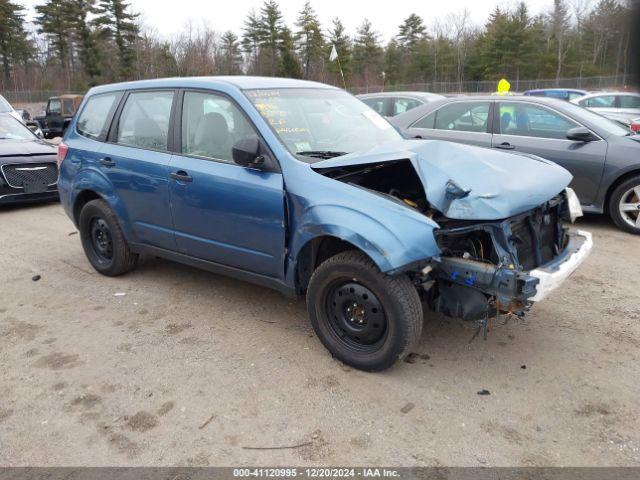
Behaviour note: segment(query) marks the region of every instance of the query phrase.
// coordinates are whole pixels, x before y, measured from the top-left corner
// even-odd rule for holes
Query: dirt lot
[[[605,219],[589,218],[579,225],[595,233],[595,250],[584,266],[553,296],[534,308],[525,321],[513,321],[470,343],[475,326],[433,315],[426,318],[422,341],[411,363],[403,363],[380,375],[352,370],[333,360],[317,340],[308,324],[304,302],[291,301],[274,292],[161,260],[145,259],[134,273],[118,278],[105,278],[94,272],[85,259],[75,229],[58,204],[0,209],[0,465],[334,465],[640,465],[640,339],[639,256],[640,238],[617,231]],[[299,447],[264,451],[245,447]],[[490,395],[477,395],[484,388]]]

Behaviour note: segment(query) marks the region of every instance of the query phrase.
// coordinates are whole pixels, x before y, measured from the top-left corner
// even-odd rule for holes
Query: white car
[[[576,104],[594,111],[604,116],[617,121],[621,120],[630,124],[630,121],[640,116],[640,93],[624,92],[599,92],[586,95],[571,101]]]
[[[0,113],[6,113],[12,116],[22,123],[24,124],[24,121],[22,117],[11,105],[1,94],[0,96]]]

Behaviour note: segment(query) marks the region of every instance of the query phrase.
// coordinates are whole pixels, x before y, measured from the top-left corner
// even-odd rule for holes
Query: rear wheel
[[[635,176],[621,183],[613,192],[610,199],[609,208],[609,212],[612,219],[617,226],[632,233],[640,234],[640,176]]]
[[[132,270],[137,263],[138,255],[131,252],[119,226],[116,216],[104,200],[97,199],[89,202],[83,206],[79,218],[79,230],[84,251],[90,263],[99,273],[109,276],[117,276]]]
[[[423,319],[422,307],[416,288],[405,275],[391,276],[382,273],[368,257],[358,251],[347,251],[336,255],[321,264],[312,275],[307,294],[307,305],[312,325],[319,338],[332,355],[343,362],[356,368],[369,371],[379,371],[390,367],[397,361],[405,357],[420,338]]]

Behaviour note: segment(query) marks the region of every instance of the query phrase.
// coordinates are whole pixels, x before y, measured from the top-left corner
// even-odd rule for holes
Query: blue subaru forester
[[[152,80],[103,86],[90,89],[59,148],[60,177],[58,185],[63,208],[78,227],[87,258],[98,272],[114,277],[133,269],[140,254],[149,254],[251,281],[293,295],[306,295],[310,319],[319,338],[335,357],[362,370],[383,370],[408,354],[421,335],[424,309],[485,324],[491,316],[506,313],[520,315],[568,277],[586,257],[592,245],[590,233],[567,229],[562,222],[581,215],[579,201],[567,186],[572,177],[566,170],[541,158],[437,141],[403,139],[383,117],[343,90],[318,83],[287,79],[247,77],[207,77]]]

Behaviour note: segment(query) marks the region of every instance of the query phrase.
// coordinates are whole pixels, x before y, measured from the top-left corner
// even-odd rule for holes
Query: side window
[[[97,139],[106,135],[108,127],[108,122],[121,96],[120,92],[111,93],[96,95],[89,98],[78,119],[76,130],[82,135],[93,139]]]
[[[500,115],[500,131],[504,134],[544,138],[555,139],[566,139],[566,133],[568,129],[579,126],[578,124],[572,121],[556,112],[546,108],[538,106],[512,103],[501,103],[499,111]]]
[[[60,99],[55,98],[49,100],[47,108],[47,113],[57,114],[61,113],[61,103]]]
[[[367,98],[361,100],[374,110],[381,115],[386,116],[385,105],[385,98]]]
[[[437,111],[433,111],[416,122],[410,127],[413,128],[420,128],[433,129],[434,127],[435,120],[436,114]]]
[[[629,108],[640,109],[640,97],[636,96],[628,95],[619,95],[620,108]]]
[[[442,107],[438,111],[435,122],[435,129],[486,133],[487,129],[488,114],[490,107],[490,102],[456,102]]]
[[[182,153],[231,162],[233,161],[232,148],[237,141],[248,137],[256,137],[256,132],[235,104],[224,96],[209,93],[195,92],[186,92],[184,96],[182,116]]]
[[[66,115],[72,115],[73,113],[73,100],[71,99],[64,99],[63,102],[63,114]]]
[[[615,108],[615,95],[603,95],[586,99],[581,105],[591,108]]]
[[[573,100],[581,97],[585,95],[584,94],[576,92],[570,92],[569,95],[569,100],[571,101]]]
[[[161,151],[166,151],[171,109],[174,93],[170,91],[151,91],[149,92],[134,92],[129,95],[120,116],[116,143]]]
[[[414,99],[408,98],[404,98],[401,97],[393,99],[393,116],[403,113],[419,106],[423,103],[419,101]]]

